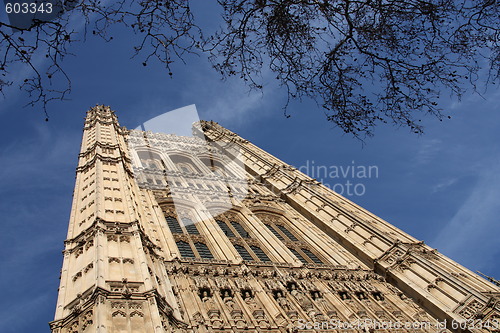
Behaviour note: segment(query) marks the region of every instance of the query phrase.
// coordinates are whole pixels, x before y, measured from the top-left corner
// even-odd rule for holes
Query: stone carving
[[[87,327],[92,325],[93,323],[93,312],[92,310],[88,310],[82,317],[82,331],[86,331],[84,330],[88,328]]]
[[[404,254],[403,250],[397,249],[396,250],[389,254],[385,260],[387,263],[391,265],[396,263]]]
[[[296,192],[302,184],[302,180],[297,180],[299,179],[295,178],[292,183],[291,183],[284,189],[282,191],[287,194],[292,194]]]
[[[81,247],[79,247],[75,249],[73,253],[74,253],[76,258],[78,258],[83,252],[83,248]]]
[[[241,310],[237,309],[238,310],[232,310],[230,313],[232,320],[233,318],[234,323],[236,326],[237,327],[241,329],[241,328],[245,328],[246,324],[246,322],[243,316],[243,312]]]
[[[477,300],[475,299],[471,301],[458,313],[464,318],[469,319],[471,318],[485,306]]]
[[[268,289],[273,290],[280,290],[284,287],[283,286],[279,281],[275,280],[265,280],[265,284]],[[269,274],[263,274],[263,278],[268,279],[272,278],[273,277]]]
[[[314,318],[314,307],[310,299],[302,292],[298,290],[296,284],[294,283],[290,283],[289,285],[289,289],[290,293],[297,301],[300,306],[310,317]]]
[[[245,303],[248,307],[250,309],[257,309],[258,307],[258,305],[255,299],[250,290],[245,290],[243,291],[242,292],[242,297]]]
[[[132,311],[130,314],[130,316],[131,318],[135,316],[142,317],[144,317],[144,314],[142,312],[138,311]]]
[[[287,311],[291,310],[291,308],[290,304],[286,298],[281,290],[277,290],[275,293],[275,298],[278,304],[283,310]]]
[[[212,296],[210,292],[210,290],[205,288],[200,290],[200,297],[202,301],[203,302],[212,301]]]
[[[76,320],[70,324],[68,330],[69,333],[79,333],[79,322],[80,321]]]
[[[85,267],[83,271],[85,272],[83,273],[86,273],[91,269],[93,268],[93,264],[92,262],[90,263]]]
[[[224,303],[227,307],[231,309],[238,308],[233,298],[230,290],[228,289],[224,289],[223,291],[222,289],[222,294],[221,296]]]
[[[125,302],[119,301],[115,301],[117,302],[112,302],[111,304],[111,308],[114,309],[125,309]]]
[[[212,327],[216,329],[223,327],[224,322],[221,318],[220,313],[220,311],[215,309],[210,309],[207,313],[208,316],[210,320]]]
[[[114,311],[112,314],[112,317],[116,317],[118,316],[125,317],[127,316],[125,312],[120,310],[116,310],[118,311]]]
[[[82,272],[80,272],[82,271],[78,272],[74,275],[72,279],[74,283],[78,278],[80,278],[82,276]]]

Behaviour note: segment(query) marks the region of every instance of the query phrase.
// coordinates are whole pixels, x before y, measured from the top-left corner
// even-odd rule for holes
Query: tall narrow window
[[[267,224],[264,225],[278,238],[278,239],[283,241],[284,240],[283,236],[276,231],[271,225]]]
[[[232,221],[231,220],[231,224],[241,237],[246,238],[250,238],[249,234],[238,222]]]
[[[189,235],[190,234],[200,234],[196,226],[191,219],[187,218],[183,218],[182,221]]]
[[[250,254],[246,249],[246,248],[240,245],[235,244],[234,246],[239,254],[242,258],[243,260],[250,261],[254,260],[252,256]]]
[[[323,264],[323,262],[313,253],[307,249],[301,249],[313,262],[319,264]]]
[[[266,254],[260,247],[252,245],[250,247],[254,252],[259,259],[260,260],[264,262],[269,262],[271,261],[269,257]]]
[[[208,259],[214,259],[214,258],[210,250],[207,245],[203,243],[198,242],[194,244],[201,258]]]
[[[191,248],[189,244],[189,243],[182,241],[177,241],[176,244],[180,252],[181,256],[181,257],[185,257],[194,258],[195,257],[194,253]]]
[[[225,177],[226,176],[224,172],[224,170],[217,166],[214,167],[210,169],[212,170],[212,171],[222,177]]]
[[[278,228],[292,241],[300,241],[285,227],[281,225],[277,225]]]
[[[303,256],[299,254],[299,252],[292,248],[289,248],[289,249],[302,263],[307,264],[309,263]]]
[[[171,216],[167,216],[166,218],[167,224],[170,229],[172,233],[183,233],[183,232],[176,218],[175,218]]]
[[[216,220],[217,223],[221,229],[227,237],[236,237],[232,231],[225,222],[220,220]]]

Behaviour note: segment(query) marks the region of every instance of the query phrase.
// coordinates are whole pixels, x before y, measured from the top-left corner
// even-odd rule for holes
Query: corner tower
[[[108,107],[96,106],[87,113],[77,174],[55,319],[50,325],[53,332],[268,332],[324,332],[382,329],[392,332],[439,332],[453,331],[490,332],[500,327],[500,289],[419,241],[216,123],[202,121],[193,127],[194,137],[128,130],[119,126],[115,115]]]
[[[165,256],[148,234],[152,230],[145,218],[152,218],[152,205],[148,201],[147,194],[140,190],[134,178],[126,140],[126,130],[120,127],[113,111],[104,106],[97,106],[87,112],[76,174],[76,180],[67,238],[65,242],[64,258],[55,318],[50,324],[52,331],[57,333],[96,332],[156,332],[166,323],[176,323],[175,314],[178,310],[171,308],[169,304],[175,304],[162,261],[157,259]],[[161,221],[155,221],[155,225],[159,225]]]

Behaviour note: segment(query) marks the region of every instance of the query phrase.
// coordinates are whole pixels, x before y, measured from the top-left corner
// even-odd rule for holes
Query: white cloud
[[[0,158],[3,162],[0,171],[1,192],[21,186],[25,186],[34,187],[40,185],[49,185],[53,186],[55,182],[63,183],[67,180],[59,179],[59,174],[53,170],[71,164],[76,164],[76,159],[78,143],[81,133],[75,133],[70,134],[62,131],[52,131],[45,126],[45,123],[35,123],[34,130],[36,132],[31,135],[29,140],[24,140],[14,141],[9,144],[4,146],[0,151]],[[73,157],[68,159],[68,155]]]
[[[433,138],[435,139],[425,139],[419,147],[414,157],[414,163],[419,166],[427,164],[437,157],[442,147],[442,141],[439,139]]]
[[[236,88],[232,86],[221,94],[218,94],[212,101],[212,105],[206,111],[206,116],[225,123],[229,127],[239,127],[250,122],[258,117],[264,117],[268,114],[258,111],[263,109],[264,101],[264,97],[259,91],[254,91],[244,94],[241,88]]]
[[[231,77],[226,80],[220,80],[220,75],[209,66],[201,60],[199,70],[194,70],[190,72],[189,82],[195,83],[183,95],[193,97],[193,90],[198,98],[197,106],[201,119],[208,120],[214,120],[220,122],[225,126],[231,128],[240,128],[243,126],[251,126],[254,120],[271,116],[276,110],[283,106],[285,97],[284,92],[279,89],[271,78],[272,74],[269,69],[263,68],[259,78],[260,82],[265,83],[265,87],[263,91],[250,89],[248,85],[244,83],[242,79],[235,77]]]
[[[44,293],[34,296],[33,294],[29,299],[22,302],[11,302],[9,308],[1,311],[0,314],[0,331],[5,332],[12,332],[12,328],[20,329],[24,325],[28,325],[31,321],[31,314],[36,314],[40,312],[40,309],[47,305],[48,301],[52,298],[53,291],[48,291]]]
[[[456,177],[452,178],[447,178],[432,187],[432,192],[434,193],[440,191],[442,191],[446,189],[450,186],[454,184],[458,181],[458,178]]]
[[[480,269],[495,263],[495,256],[497,259],[499,254],[498,243],[498,236],[500,233],[500,224],[497,222],[500,215],[500,206],[498,202],[500,197],[500,175],[497,171],[498,159],[494,163],[490,163],[488,168],[480,172],[478,181],[471,191],[469,196],[444,228],[439,233],[432,242],[441,252],[466,266],[473,267]]]

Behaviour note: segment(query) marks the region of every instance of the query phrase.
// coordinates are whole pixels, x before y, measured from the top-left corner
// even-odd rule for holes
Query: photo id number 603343
[[[53,4],[49,2],[45,2],[37,3],[36,2],[30,3],[11,3],[9,2],[5,4],[5,10],[7,14],[26,14],[45,13],[50,14],[53,10]]]

